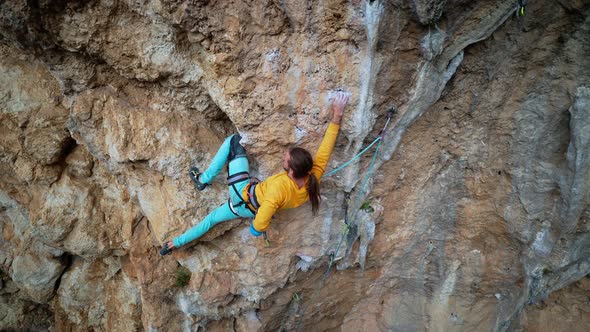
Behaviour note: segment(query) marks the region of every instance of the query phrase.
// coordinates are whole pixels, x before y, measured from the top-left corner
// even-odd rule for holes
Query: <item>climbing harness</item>
[[[228,184],[234,191],[241,201],[237,204],[234,205],[231,200],[231,198],[228,199],[229,206],[231,211],[237,216],[240,216],[234,208],[244,205],[254,214],[258,211],[259,205],[255,195],[255,189],[256,185],[261,181],[255,177],[251,177],[247,171],[243,171],[229,176],[227,177]],[[236,187],[236,184],[246,180],[250,180],[249,186],[247,191],[249,199],[247,201],[242,198],[242,195]]]
[[[356,220],[356,216],[358,209],[358,205],[371,175],[381,145],[389,124],[396,111],[395,107],[391,107],[388,111],[388,115],[387,120],[383,128],[379,133],[378,137],[368,146],[348,161],[341,166],[330,172],[325,174],[324,177],[332,175],[339,171],[361,156],[363,154],[372,146],[376,143],[378,143],[374,153],[373,154],[365,179],[358,194],[356,201],[350,214],[348,212],[350,193],[346,193],[345,202],[345,218],[340,239],[334,252],[330,253],[330,260],[327,268],[323,275],[321,280],[318,286],[315,290],[306,306],[302,307],[301,317],[296,330],[298,330],[304,314],[308,306],[310,306],[315,298],[319,293],[329,275],[331,269],[340,249],[344,239],[348,234],[352,225],[353,225]],[[352,218],[351,222],[348,221]]]
[[[241,217],[234,208],[244,205],[256,216],[257,211],[260,206],[255,193],[255,189],[260,180],[255,177],[250,177],[248,172],[244,171],[228,176],[227,180],[228,182],[228,186],[231,186],[234,191],[241,201],[238,204],[234,205],[231,200],[231,196],[228,200],[228,204],[230,209],[232,213],[238,217]],[[236,187],[236,184],[248,180],[251,182],[248,185],[247,190],[248,200],[243,199],[242,195]],[[264,240],[265,247],[270,247],[271,243],[266,232],[262,232]],[[250,223],[252,223],[254,219],[250,218]]]
[[[227,180],[228,182],[228,186],[230,186],[241,201],[237,204],[233,204],[231,197],[227,199],[230,210],[234,215],[238,217],[242,217],[237,212],[236,208],[243,205],[251,211],[255,216],[260,205],[256,197],[255,189],[260,181],[257,177],[251,177],[247,171],[236,173],[228,176]],[[247,192],[248,200],[243,199],[242,195],[236,187],[236,184],[246,180],[250,181],[246,190]],[[267,232],[262,232],[264,240],[265,247],[271,247],[272,243],[268,238]],[[253,218],[251,218],[249,223],[253,223]]]
[[[231,200],[231,198],[228,198],[228,205],[230,209],[231,212],[237,217],[241,217],[237,212],[235,209],[235,208]]]
[[[256,187],[260,181],[256,178],[253,178],[248,188],[247,193],[249,200],[249,202],[256,211],[257,211],[260,206],[260,205],[256,197],[255,190]]]
[[[250,179],[249,173],[246,171],[242,171],[244,172],[239,172],[227,177],[228,185],[229,185],[235,188],[235,184]]]

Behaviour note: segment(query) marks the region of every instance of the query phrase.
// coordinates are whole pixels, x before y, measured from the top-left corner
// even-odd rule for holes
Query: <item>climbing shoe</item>
[[[202,173],[200,173],[198,168],[196,167],[191,167],[189,173],[189,175],[195,184],[196,188],[200,191],[204,190],[209,184],[203,183],[202,184],[199,180],[199,175]]]
[[[170,248],[168,245],[169,242],[165,242],[161,250],[160,251],[160,255],[164,256],[169,254],[176,248]]]

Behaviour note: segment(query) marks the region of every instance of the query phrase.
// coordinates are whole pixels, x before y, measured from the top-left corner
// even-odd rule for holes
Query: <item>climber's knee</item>
[[[230,153],[229,151],[228,161],[230,161],[240,157],[247,157],[247,155],[246,151],[243,146],[239,143],[241,137],[239,134],[235,134],[231,137],[230,144]]]

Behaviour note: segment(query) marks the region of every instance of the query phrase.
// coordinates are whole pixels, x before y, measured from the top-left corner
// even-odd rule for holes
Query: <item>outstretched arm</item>
[[[332,114],[332,118],[321,144],[314,158],[314,165],[311,172],[316,176],[317,179],[320,179],[324,172],[334,147],[340,126],[341,119],[349,98],[348,94],[339,91],[330,106]]]

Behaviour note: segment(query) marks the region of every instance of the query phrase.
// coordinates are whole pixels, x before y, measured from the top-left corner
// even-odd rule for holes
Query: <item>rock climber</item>
[[[248,229],[252,235],[257,237],[263,234],[268,228],[272,217],[277,210],[295,208],[310,200],[313,214],[317,213],[320,201],[319,181],[324,172],[332,152],[339,131],[341,119],[349,98],[347,93],[338,90],[329,107],[333,116],[314,159],[307,150],[297,147],[292,148],[285,152],[283,158],[283,172],[274,175],[261,182],[253,181],[249,174],[249,165],[245,149],[238,143],[241,138],[237,133],[229,137],[224,141],[207,169],[200,173],[197,167],[192,167],[189,173],[198,191],[204,190],[215,177],[221,172],[224,165],[228,162],[228,174],[229,198],[227,202],[214,210],[199,223],[181,235],[165,243],[160,251],[160,255],[167,255],[172,251],[200,237],[217,224],[226,221],[237,218],[255,218]]]

